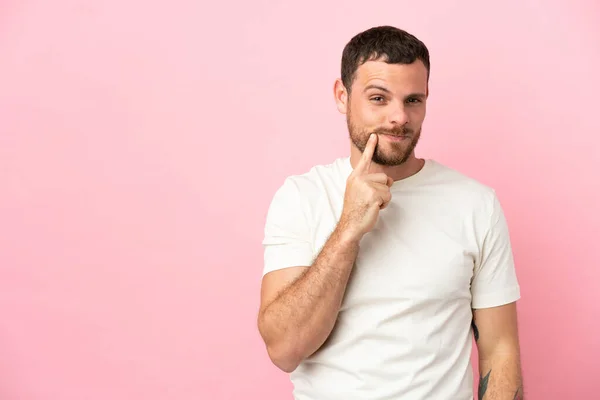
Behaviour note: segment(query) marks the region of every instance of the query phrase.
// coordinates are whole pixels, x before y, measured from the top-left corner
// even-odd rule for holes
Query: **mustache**
[[[384,134],[392,136],[406,136],[411,135],[415,132],[412,129],[404,127],[399,127],[390,130],[386,129],[377,129],[373,131],[373,133],[378,134]]]

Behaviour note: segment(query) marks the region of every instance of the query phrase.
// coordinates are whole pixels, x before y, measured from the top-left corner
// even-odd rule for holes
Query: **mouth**
[[[410,139],[410,136],[408,135],[396,135],[382,134],[385,138],[391,141],[398,142],[405,140]]]

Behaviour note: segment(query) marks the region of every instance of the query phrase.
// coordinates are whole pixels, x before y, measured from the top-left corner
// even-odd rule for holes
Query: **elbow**
[[[302,357],[296,352],[289,348],[290,346],[267,345],[267,352],[272,363],[281,370],[287,373],[292,373],[299,365],[302,359]]]
[[[268,355],[272,363],[281,370],[287,373],[293,372],[300,364],[304,357],[297,339],[284,334],[278,334],[270,330],[268,325],[264,318],[264,315],[260,315],[258,322],[258,330],[265,344]]]

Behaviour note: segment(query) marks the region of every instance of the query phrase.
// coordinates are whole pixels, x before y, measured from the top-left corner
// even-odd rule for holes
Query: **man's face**
[[[370,133],[378,133],[378,143],[373,156],[373,161],[381,165],[390,166],[400,165],[412,157],[420,136],[421,128],[426,112],[426,101],[428,93],[427,70],[423,63],[418,60],[411,65],[395,64],[388,64],[382,61],[369,61],[361,65],[357,70],[345,108],[350,138],[356,147],[363,153]]]

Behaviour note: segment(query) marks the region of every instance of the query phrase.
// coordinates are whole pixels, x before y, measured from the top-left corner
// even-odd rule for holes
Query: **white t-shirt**
[[[409,178],[394,182],[391,188],[392,199],[387,208],[381,211],[375,228],[361,239],[361,245],[336,324],[327,341],[315,354],[303,361],[291,375],[295,400],[388,400],[397,399],[420,400],[473,400],[473,374],[471,362],[472,338],[472,308],[494,307],[516,301],[520,296],[507,224],[494,190],[435,161],[427,159],[422,170]],[[276,192],[269,208],[265,226],[263,275],[271,271],[293,266],[310,266],[335,227],[342,211],[346,180],[352,169],[348,156],[326,165],[315,166],[306,173],[288,177]]]

